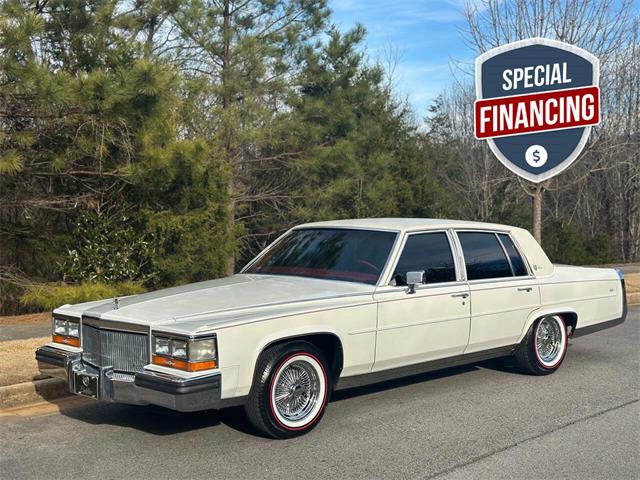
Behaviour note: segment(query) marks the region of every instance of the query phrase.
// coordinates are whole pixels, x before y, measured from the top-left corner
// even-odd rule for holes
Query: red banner
[[[557,90],[545,92],[477,100],[474,105],[475,111],[475,138],[482,139],[499,137],[552,130],[556,130],[594,125],[598,124],[600,120],[599,95],[599,88],[595,86]]]

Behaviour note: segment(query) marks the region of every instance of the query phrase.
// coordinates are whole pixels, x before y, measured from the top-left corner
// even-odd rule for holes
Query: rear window
[[[463,251],[466,267],[467,276],[468,280],[473,280],[495,278],[511,277],[512,273],[509,263],[503,249],[494,233],[477,232],[459,232],[458,235]]]
[[[300,229],[292,231],[249,267],[243,273],[260,274],[287,275],[348,281],[371,284],[376,284],[385,266],[397,234],[393,232],[367,230],[327,229]]]
[[[506,234],[499,234],[499,237],[507,253],[515,276],[527,276],[528,274],[524,261],[514,244],[511,238]]]

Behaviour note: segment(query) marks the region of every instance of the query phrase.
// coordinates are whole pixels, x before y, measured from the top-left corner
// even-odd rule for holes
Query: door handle
[[[460,297],[461,298],[466,298],[470,295],[467,293],[460,293],[458,294],[452,294],[451,297],[456,298]]]
[[[518,288],[518,291],[521,291],[530,292],[534,289],[531,287],[524,287],[522,288]]]

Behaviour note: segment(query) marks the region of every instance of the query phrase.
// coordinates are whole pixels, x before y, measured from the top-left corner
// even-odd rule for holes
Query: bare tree
[[[632,2],[628,0],[617,1],[611,0],[589,1],[581,0],[519,0],[508,2],[496,0],[484,0],[480,2],[467,2],[463,11],[468,24],[463,38],[479,54],[498,46],[515,41],[532,37],[546,37],[574,44],[595,54],[600,59],[602,76],[601,85],[603,92],[609,92],[603,99],[603,113],[607,119],[621,117],[611,121],[611,126],[623,118],[638,116],[637,101],[629,98],[626,87],[614,89],[609,84],[617,82],[620,68],[634,69],[633,64],[637,62],[637,51],[634,56],[632,44],[637,33],[637,15],[633,15]],[[533,200],[533,234],[540,243],[542,228],[543,192],[553,184],[548,181],[537,185],[520,182],[524,190]],[[592,173],[605,168],[613,168],[611,154],[605,160],[602,151],[596,162],[590,162]],[[596,139],[589,147],[593,156],[604,135],[611,141],[611,135],[595,132]],[[627,145],[631,138],[627,135],[622,144]],[[628,134],[634,131],[627,128]]]

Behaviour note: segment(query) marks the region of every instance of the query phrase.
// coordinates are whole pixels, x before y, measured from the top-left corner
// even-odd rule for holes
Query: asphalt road
[[[186,415],[167,415],[149,408],[90,404],[58,414],[29,417],[0,417],[0,478],[73,478],[92,479],[131,478],[176,479],[199,478],[455,478],[607,478],[640,478],[640,423],[640,307],[632,307],[625,325],[573,340],[562,368],[552,376],[532,377],[513,372],[508,362],[496,361],[405,379],[336,395],[320,425],[308,436],[288,441],[274,441],[251,435],[239,409]]]
[[[19,324],[12,324],[0,325],[0,342],[5,341],[26,339],[40,337],[47,337],[51,335],[51,320],[47,318],[47,320],[39,322]]]

